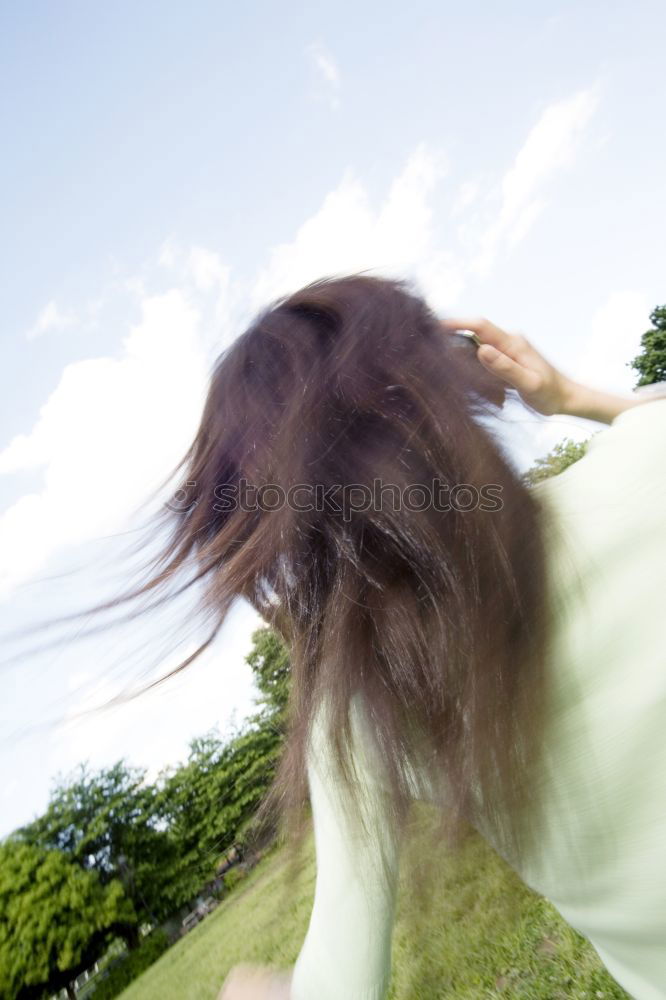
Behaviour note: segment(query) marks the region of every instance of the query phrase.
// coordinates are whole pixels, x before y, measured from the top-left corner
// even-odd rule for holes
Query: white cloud
[[[464,181],[460,186],[451,208],[451,213],[452,217],[456,217],[468,209],[470,205],[476,201],[480,192],[480,183],[477,181]]]
[[[321,42],[314,42],[307,46],[306,52],[315,71],[324,88],[323,92],[316,92],[315,97],[322,97],[327,100],[333,110],[337,110],[340,106],[339,94],[341,87],[341,81],[339,69],[332,55],[326,49]]]
[[[213,251],[198,246],[185,249],[171,238],[160,247],[157,265],[168,274],[173,286],[163,294],[152,293],[145,273],[116,283],[139,302],[141,317],[123,340],[119,357],[91,357],[66,366],[31,430],[16,436],[0,453],[0,473],[43,468],[42,488],[18,498],[0,517],[0,594],[8,595],[15,586],[37,574],[57,551],[123,528],[128,518],[180,459],[196,430],[207,385],[209,353],[202,315],[205,302],[213,304],[217,350],[235,334],[230,319],[244,291],[241,283],[231,283],[230,270]],[[293,242],[275,248],[241,305],[258,309],[273,297],[323,274],[373,267],[385,273],[426,272],[437,262],[439,287],[447,270],[455,272],[454,258],[435,250],[430,199],[447,166],[442,155],[419,145],[395,179],[381,207],[374,212],[362,184],[347,171],[337,189],[327,195],[320,210],[300,227]]]
[[[193,246],[186,250],[171,236],[162,243],[158,253],[157,262],[159,266],[183,279],[191,281],[195,289],[202,291],[221,290],[228,286],[231,268],[223,262],[217,253],[199,246]]]
[[[111,300],[116,324],[122,316],[121,294],[130,294],[141,318],[129,328],[117,356],[87,358],[67,366],[32,426],[0,450],[0,473],[43,469],[40,488],[19,497],[0,517],[0,591],[5,594],[42,571],[51,557],[81,542],[123,528],[129,516],[181,457],[196,429],[207,384],[211,350],[222,348],[238,331],[237,313],[253,310],[315,278],[367,269],[383,274],[416,278],[434,309],[447,310],[456,302],[473,274],[492,270],[498,252],[527,238],[545,204],[545,187],[559,171],[573,162],[581,135],[595,110],[596,94],[594,87],[545,110],[504,177],[494,185],[491,171],[456,185],[447,200],[439,200],[442,182],[451,175],[444,154],[422,143],[410,154],[383,198],[373,200],[361,180],[349,169],[311,217],[295,228],[293,238],[271,249],[255,280],[245,285],[210,247],[183,247],[171,237],[159,249],[157,264],[169,287],[158,291],[150,267],[129,279],[117,280]],[[236,711],[248,712],[253,691],[249,669],[242,661],[258,618],[231,619],[220,650],[205,654],[199,667],[155,692],[121,708],[68,724],[53,742],[47,770],[68,770],[86,756],[97,765],[107,764],[122,753],[149,768],[149,776],[184,754],[188,737],[219,721],[223,729]],[[589,372],[600,385],[617,376],[646,325],[648,304],[636,291],[617,292],[596,315],[589,344],[582,350],[575,376]],[[560,417],[526,422],[523,410],[505,430],[517,461],[524,468],[565,436],[583,438],[596,428]],[[341,78],[333,58],[320,46],[309,50],[323,95],[333,108],[340,107]],[[53,301],[40,314],[29,337],[72,321]],[[86,661],[68,665],[67,693],[75,699],[92,679]],[[89,302],[90,318],[103,325],[104,295]],[[95,704],[116,691],[109,686],[95,690]],[[437,209],[443,202],[450,215],[437,218]],[[45,772],[41,756],[34,773]],[[13,777],[4,793],[14,795]],[[85,302],[76,312],[85,316]]]
[[[43,449],[44,441],[38,435],[21,433],[13,438],[0,454],[0,474],[24,471],[36,468],[48,462],[48,453]]]
[[[176,240],[172,237],[168,237],[163,243],[158,252],[158,265],[172,270],[176,266],[181,252]]]
[[[599,84],[595,85],[571,97],[548,106],[528,135],[512,166],[503,177],[499,190],[500,206],[497,216],[479,235],[477,252],[471,266],[473,271],[483,277],[489,273],[502,243],[513,246],[525,237],[545,206],[542,190],[557,172],[571,165],[575,158],[580,138],[595,111],[599,101]]]
[[[590,332],[585,339],[571,374],[576,380],[590,384],[611,392],[626,393],[631,391],[637,380],[637,374],[627,363],[639,353],[641,336],[649,327],[649,317],[652,307],[645,293],[632,289],[614,291],[593,316]]]
[[[4,474],[41,465],[45,466],[41,490],[21,497],[0,517],[0,593],[8,594],[15,585],[39,572],[53,552],[121,528],[150,491],[156,488],[180,458],[194,434],[204,396],[207,370],[201,343],[198,313],[181,290],[173,289],[165,294],[145,297],[141,302],[141,319],[124,339],[120,357],[89,358],[66,366],[54,391],[45,403],[32,430],[13,439],[0,454],[0,469]]]
[[[350,169],[346,171],[339,185],[325,197],[320,209],[298,229],[292,242],[275,246],[251,293],[254,308],[317,277],[370,269],[384,275],[409,275],[417,280],[435,310],[446,311],[460,297],[471,275],[489,275],[501,246],[511,249],[525,238],[546,206],[543,190],[556,174],[573,162],[581,135],[598,105],[598,84],[546,108],[522,145],[512,166],[494,186],[488,175],[461,184],[450,208],[450,218],[463,217],[454,230],[444,224],[434,225],[433,206],[442,180],[449,175],[448,159],[442,151],[429,149],[423,142],[414,150],[380,207],[374,211],[365,187]],[[497,203],[489,222],[488,205]]]
[[[55,301],[51,300],[40,312],[37,319],[33,325],[26,333],[26,339],[31,340],[35,339],[50,330],[58,329],[62,329],[74,323],[76,318],[73,315],[62,312]]]
[[[212,319],[216,326],[218,339],[227,339],[230,334],[229,326],[232,310],[234,289],[231,280],[231,267],[223,262],[219,255],[209,249],[198,246],[193,246],[186,250],[171,236],[162,245],[158,253],[158,266],[171,273],[176,282],[181,283],[186,282],[192,285],[193,291],[198,292],[210,293],[214,298]]]
[[[193,247],[190,251],[188,263],[188,268],[194,280],[195,286],[202,290],[209,290],[216,285],[226,285],[229,279],[230,267],[224,265],[217,254],[200,247]]]
[[[3,796],[6,798],[10,798],[16,791],[19,787],[19,782],[18,778],[12,778],[9,782],[4,785],[3,790]]]
[[[318,277],[370,269],[385,275],[419,275],[420,268],[427,273],[436,249],[432,217],[431,198],[439,181],[448,171],[443,153],[431,151],[422,142],[409,157],[404,168],[392,184],[385,200],[378,210],[373,210],[367,191],[350,169],[346,171],[338,187],[326,196],[320,209],[298,229],[293,241],[273,247],[266,266],[258,275],[251,292],[252,307],[258,308],[275,297],[289,292]]]
[[[43,488],[19,498],[0,518],[0,592],[8,593],[13,586],[37,573],[55,551],[119,528],[144,497],[166,476],[189,444],[197,425],[206,389],[211,347],[221,348],[238,332],[233,321],[316,278],[366,270],[382,275],[413,278],[434,308],[442,313],[450,309],[479,265],[491,269],[499,245],[513,245],[527,234],[544,205],[541,188],[555,172],[572,161],[579,136],[595,109],[597,98],[594,86],[546,109],[501,182],[499,214],[490,225],[479,223],[480,180],[458,188],[455,213],[471,207],[472,224],[448,228],[435,220],[435,207],[442,180],[450,174],[447,156],[421,142],[413,151],[376,209],[361,181],[348,168],[337,187],[325,196],[320,208],[298,228],[293,239],[270,250],[266,264],[249,286],[231,279],[231,270],[213,250],[197,246],[184,249],[171,237],[160,247],[157,264],[172,282],[170,290],[155,295],[145,274],[124,281],[124,288],[138,298],[142,317],[123,342],[120,357],[89,358],[67,366],[31,431],[15,437],[0,454],[0,473],[44,467]],[[604,331],[593,334],[589,350],[595,357],[594,368],[603,382],[612,363],[608,340],[604,344],[604,372],[599,365],[597,340],[618,322],[626,332],[628,320],[647,315],[645,303],[624,292],[597,322]],[[627,359],[627,340],[618,328],[616,355]],[[214,323],[202,323],[204,303],[213,303]],[[214,345],[204,330],[215,326]],[[327,72],[332,82],[337,79],[332,62]]]
[[[320,49],[315,49],[313,56],[317,67],[320,71],[323,77],[330,83],[335,86],[339,86],[339,71],[331,56]]]

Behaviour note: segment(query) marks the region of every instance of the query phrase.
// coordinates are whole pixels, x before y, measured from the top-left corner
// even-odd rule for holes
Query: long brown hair
[[[504,454],[491,428],[506,398],[502,385],[477,362],[472,344],[443,330],[437,316],[408,282],[359,274],[318,280],[266,307],[215,363],[198,433],[174,473],[180,487],[157,517],[171,532],[147,580],[113,604],[160,593],[184,571],[200,584],[211,635],[176,670],[193,661],[216,636],[232,603],[241,595],[282,635],[291,655],[291,684],[284,753],[258,819],[279,814],[297,840],[301,836],[307,798],[306,762],[313,721],[325,707],[331,752],[353,801],[356,791],[352,753],[352,704],[359,700],[385,772],[393,823],[404,824],[412,793],[407,774],[414,761],[434,788],[446,782],[442,830],[456,844],[473,823],[495,829],[506,858],[518,859],[538,829],[540,773],[548,708],[549,602],[545,545],[540,504]]]

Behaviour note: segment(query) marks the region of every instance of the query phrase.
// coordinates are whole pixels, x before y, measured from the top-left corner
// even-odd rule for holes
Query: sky
[[[228,735],[254,710],[255,691],[246,658],[259,617],[246,605],[237,604],[213,647],[187,671],[155,691],[116,708],[81,716],[154,670],[162,674],[203,640],[190,606],[77,641],[75,628],[58,649],[16,655],[6,633],[124,591],[143,518],[159,505],[160,488],[196,432],[212,364],[262,306],[318,277],[370,269],[379,275],[408,277],[440,315],[484,316],[511,331],[520,331],[565,373],[603,389],[629,393],[636,381],[626,363],[636,355],[652,309],[666,302],[664,75],[662,41],[666,23],[664,2],[447,2],[302,4],[119,1],[113,4],[37,1],[0,7],[0,117],[4,154],[0,160],[2,321],[0,380],[0,672],[0,837],[45,809],[53,782],[85,760],[98,769],[123,758],[154,776],[186,757],[189,740],[213,728]],[[497,431],[519,469],[566,436],[580,441],[601,427],[571,418],[536,419],[515,411]]]

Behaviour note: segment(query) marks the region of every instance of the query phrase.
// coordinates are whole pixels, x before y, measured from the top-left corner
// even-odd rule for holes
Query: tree
[[[178,849],[183,890],[190,899],[215,872],[220,855],[226,853],[234,844],[241,842],[259,804],[272,781],[284,741],[284,724],[289,688],[290,671],[287,650],[277,634],[266,626],[252,633],[253,647],[247,658],[262,697],[259,701],[259,711],[249,718],[241,731],[224,741],[215,730],[190,742],[188,762],[160,775],[159,810]]]
[[[37,847],[62,851],[85,871],[97,871],[103,886],[119,878],[141,921],[155,923],[169,914],[172,908],[171,882],[177,877],[177,850],[167,832],[161,828],[156,787],[145,783],[145,770],[129,767],[121,761],[109,768],[91,774],[83,763],[69,780],[61,781],[54,788],[45,814],[16,832],[14,837]],[[127,929],[126,943],[131,949],[139,945],[138,929],[134,926]]]
[[[183,889],[189,899],[214,875],[218,858],[240,840],[244,829],[251,821],[257,806],[271,782],[282,747],[283,733],[271,713],[263,712],[251,717],[242,731],[226,742],[213,732],[191,742],[188,762],[160,776],[160,812],[166,818],[170,835],[177,847]]]
[[[177,854],[180,876],[178,905],[191,900],[213,874],[219,853],[227,847],[233,838],[235,830],[229,824],[224,806],[225,802],[233,793],[225,779],[226,768],[229,755],[225,745],[214,730],[207,734],[191,741],[187,762],[162,772],[158,779],[158,809],[164,818]]]
[[[290,668],[285,648],[277,635],[267,628],[255,632],[253,649],[248,658],[263,697],[259,711],[249,718],[241,731],[224,740],[214,731],[192,741],[187,763],[163,772],[154,785],[145,783],[145,771],[120,761],[112,767],[92,773],[84,763],[70,778],[56,782],[45,814],[13,833],[12,841],[30,850],[55,853],[83,877],[97,878],[100,891],[111,885],[119,885],[136,918],[117,925],[130,950],[139,945],[139,923],[157,923],[191,900],[214,874],[221,854],[241,840],[271,782],[282,750]]]
[[[589,439],[582,442],[575,442],[569,439],[565,439],[560,442],[545,456],[536,460],[533,466],[524,474],[523,479],[528,485],[532,485],[558,474],[583,457],[587,450]]]
[[[112,939],[126,934],[129,927],[136,928],[137,916],[119,881],[115,879],[104,885],[97,871],[85,871],[60,850],[47,850],[10,838],[0,845],[0,995],[6,1000],[31,1000],[42,996],[45,990],[53,992],[66,988],[70,997],[75,997],[73,980],[103,955]]]
[[[253,671],[256,684],[263,697],[258,703],[277,716],[282,716],[286,708],[289,692],[290,670],[288,651],[277,633],[268,627],[262,627],[252,634],[253,647],[246,659]]]
[[[644,333],[641,338],[642,352],[628,364],[639,374],[637,387],[648,385],[666,380],[666,305],[654,309],[650,316],[652,328]]]

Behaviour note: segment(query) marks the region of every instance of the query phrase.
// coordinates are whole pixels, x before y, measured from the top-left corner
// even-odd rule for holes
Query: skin
[[[459,330],[474,332],[482,344],[476,349],[477,360],[490,372],[500,378],[517,391],[526,404],[543,415],[559,414],[584,418],[608,424],[620,413],[647,400],[639,397],[629,398],[596,390],[573,381],[555,368],[521,335],[507,332],[486,319],[449,318],[441,321],[443,334],[451,334]],[[259,966],[239,965],[232,968],[223,985],[217,1000],[289,1000],[291,974]]]
[[[509,333],[486,319],[448,318],[441,322],[443,332],[453,333],[456,329],[474,332],[482,343],[477,349],[477,359],[489,371],[517,390],[522,399],[532,408],[545,415],[559,414],[580,417],[608,424],[623,411],[647,401],[644,397],[628,398],[594,389],[576,382],[557,370],[522,335]]]
[[[226,979],[217,1000],[289,1000],[290,992],[291,974],[277,971],[269,968],[244,964],[233,967]]]

